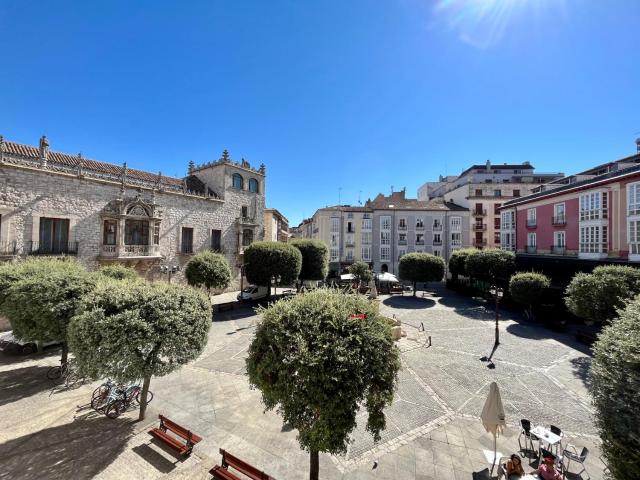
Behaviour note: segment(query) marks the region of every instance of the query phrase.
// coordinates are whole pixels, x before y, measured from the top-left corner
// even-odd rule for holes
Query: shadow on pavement
[[[170,472],[176,467],[175,463],[162,456],[160,453],[154,450],[147,444],[143,444],[131,449],[134,452],[155,468],[158,472],[165,474]]]
[[[534,340],[552,339],[564,344],[586,355],[591,355],[590,347],[578,341],[570,334],[557,332],[537,323],[523,320],[523,321],[509,325],[506,330],[511,334],[519,337]]]
[[[408,296],[392,296],[383,300],[382,303],[386,306],[399,309],[424,309],[429,308],[435,306],[435,302],[432,298],[427,298]]]
[[[22,355],[14,353],[10,353],[3,351],[0,352],[0,366],[5,365],[9,365],[18,364],[30,361],[38,360],[49,357],[60,357],[60,347],[53,347],[49,349],[45,349],[44,353],[40,354],[35,353],[28,355]]]
[[[0,405],[11,403],[52,388],[52,382],[45,376],[50,367],[46,366],[29,366],[0,372]]]
[[[574,376],[581,379],[584,385],[587,387],[589,386],[589,371],[591,367],[592,358],[588,357],[579,357],[570,359],[570,361],[573,371]]]
[[[0,445],[0,458],[2,458],[2,478],[19,478],[23,480],[49,479],[89,479],[94,477],[108,466],[126,447],[128,439],[133,433],[135,423],[128,419],[110,420],[103,417],[98,419],[77,420],[70,423],[49,428],[8,441]]]

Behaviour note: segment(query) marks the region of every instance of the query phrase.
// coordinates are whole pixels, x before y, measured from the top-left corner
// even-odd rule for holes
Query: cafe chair
[[[531,433],[531,422],[527,419],[521,419],[520,423],[522,428],[520,434],[518,438],[518,443],[520,448],[520,452],[524,452],[521,441],[522,437],[524,436],[525,447],[527,446],[527,442],[530,444],[531,448],[529,451],[535,453],[536,449],[534,448],[533,441],[538,441],[539,443],[539,438],[535,434]]]
[[[549,429],[550,431],[561,438],[560,442],[558,444],[554,445],[556,453],[556,455],[560,452],[564,450],[563,442],[564,438],[564,435],[559,427],[550,424]]]
[[[582,469],[581,471],[576,473],[576,475],[581,475],[583,472],[587,474],[587,478],[590,479],[590,475],[586,470],[584,463],[588,457],[589,451],[587,447],[583,447],[579,455],[577,449],[574,445],[568,445],[566,449],[564,449],[562,457],[564,471],[567,472],[572,461],[573,461],[581,465]],[[567,460],[566,468],[564,466],[564,461]]]

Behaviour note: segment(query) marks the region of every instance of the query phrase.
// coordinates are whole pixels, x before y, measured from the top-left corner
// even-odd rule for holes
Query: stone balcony
[[[100,257],[104,259],[111,259],[115,260],[124,259],[155,259],[161,257],[159,247],[158,245],[101,245]]]

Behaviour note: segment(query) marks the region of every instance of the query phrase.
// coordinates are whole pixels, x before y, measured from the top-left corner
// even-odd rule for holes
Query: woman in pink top
[[[562,475],[556,471],[554,464],[555,457],[552,455],[546,455],[544,458],[544,463],[539,466],[539,468],[533,471],[532,474],[536,474],[540,476],[544,480],[562,480]]]

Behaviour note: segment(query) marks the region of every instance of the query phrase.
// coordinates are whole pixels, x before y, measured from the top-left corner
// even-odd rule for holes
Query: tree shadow
[[[424,309],[433,307],[436,303],[433,299],[429,298],[416,297],[410,296],[391,296],[385,299],[381,302],[386,306],[398,309]]]
[[[172,462],[153,449],[147,444],[143,444],[133,448],[132,451],[137,454],[161,473],[166,474],[170,472],[176,468],[176,463]]]
[[[518,337],[536,340],[552,339],[564,344],[575,350],[587,355],[591,355],[590,347],[576,340],[574,336],[568,333],[560,333],[550,329],[542,325],[522,322],[509,325],[506,330],[511,334]]]
[[[591,367],[592,362],[592,358],[588,357],[577,357],[570,360],[573,371],[574,376],[580,379],[586,387],[589,387],[589,371]]]
[[[48,348],[41,354],[36,353],[28,355],[23,355],[16,353],[11,353],[3,351],[0,352],[0,366],[18,364],[30,361],[39,360],[44,358],[60,356],[60,347],[58,346]]]
[[[95,419],[77,420],[70,423],[41,430],[0,444],[0,457],[2,461],[4,478],[19,478],[23,480],[56,479],[88,479],[94,477],[103,470],[126,448],[127,442],[134,430],[135,422],[128,419],[110,420],[104,417]]]
[[[11,403],[36,394],[46,390],[51,389],[52,385],[46,376],[49,366],[29,366],[0,372],[0,406]]]

